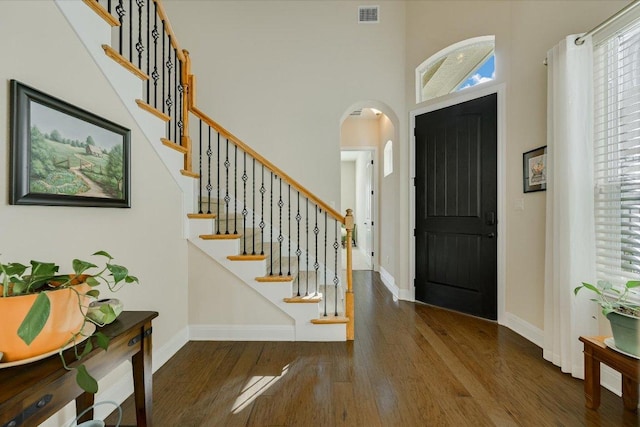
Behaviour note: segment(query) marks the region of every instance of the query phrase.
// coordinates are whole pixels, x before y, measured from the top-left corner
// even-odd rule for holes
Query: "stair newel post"
[[[181,87],[182,87],[181,100],[181,115],[180,122],[181,137],[180,144],[187,149],[184,160],[184,169],[188,171],[192,171],[192,153],[191,140],[189,134],[189,106],[191,102],[189,98],[193,96],[193,89],[189,84],[191,69],[191,62],[188,50],[183,50],[184,61],[180,61]],[[209,141],[209,149],[210,147],[210,139]],[[208,155],[209,159],[210,161],[210,155]]]
[[[347,288],[345,298],[345,311],[346,317],[350,320],[347,324],[347,340],[354,340],[354,322],[355,318],[354,313],[354,298],[352,276],[352,234],[354,226],[354,220],[352,212],[352,209],[347,209],[345,218],[346,238],[346,270]]]

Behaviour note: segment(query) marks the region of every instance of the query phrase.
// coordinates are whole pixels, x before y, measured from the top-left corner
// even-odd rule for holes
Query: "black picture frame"
[[[547,145],[527,152],[523,153],[523,189],[524,193],[540,191],[545,191],[547,187]]]
[[[131,180],[130,130],[108,120],[14,80],[10,80],[11,126],[10,156],[11,160],[10,187],[10,205],[37,205],[130,208]]]

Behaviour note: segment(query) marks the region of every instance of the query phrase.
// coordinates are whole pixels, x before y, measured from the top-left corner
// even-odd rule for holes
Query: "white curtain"
[[[543,357],[560,367],[562,371],[583,379],[583,366],[582,343],[577,340],[582,335],[597,335],[597,306],[590,301],[586,291],[575,297],[572,290],[582,282],[592,282],[595,278],[595,252],[593,154],[593,51],[590,37],[581,45],[575,45],[576,34],[564,39],[547,53],[548,71],[547,163],[545,285],[544,342]]]

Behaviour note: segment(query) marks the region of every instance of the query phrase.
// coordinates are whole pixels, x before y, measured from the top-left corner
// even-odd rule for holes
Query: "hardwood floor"
[[[154,375],[153,425],[163,426],[459,426],[639,426],[638,416],[623,410],[622,399],[603,389],[601,408],[596,412],[585,408],[582,382],[560,372],[558,368],[543,360],[540,349],[515,333],[494,323],[425,305],[394,301],[376,272],[354,271],[354,287],[356,294],[356,341],[344,343],[270,342],[190,342]],[[136,424],[130,397],[123,406],[125,413],[124,424]]]

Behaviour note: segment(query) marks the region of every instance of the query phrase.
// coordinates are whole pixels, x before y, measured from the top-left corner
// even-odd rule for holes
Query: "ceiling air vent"
[[[359,6],[358,11],[358,23],[379,23],[379,6]]]

